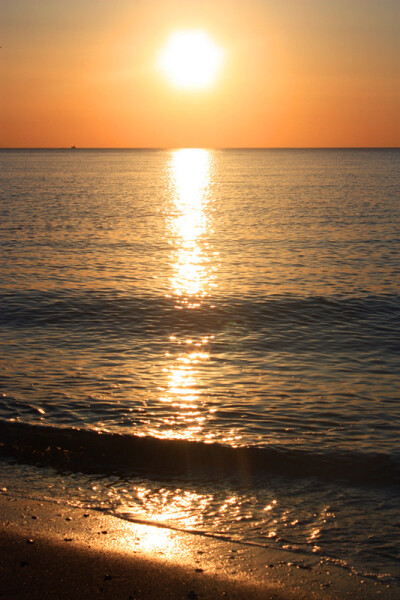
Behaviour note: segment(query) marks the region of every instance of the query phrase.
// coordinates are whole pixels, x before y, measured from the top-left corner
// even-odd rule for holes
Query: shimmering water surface
[[[399,522],[400,257],[399,150],[253,150],[67,151],[0,151],[1,246],[1,374],[0,431],[4,445],[3,477],[11,487],[26,483],[40,495],[69,494],[70,502],[89,503],[129,519],[139,518],[256,543],[311,551],[350,568],[395,582],[400,575]],[[61,452],[70,458],[62,465]]]

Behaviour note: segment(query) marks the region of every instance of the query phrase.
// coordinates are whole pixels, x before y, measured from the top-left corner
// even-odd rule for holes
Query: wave
[[[67,291],[43,292],[3,293],[0,297],[0,324],[9,327],[64,327],[88,330],[95,329],[101,331],[108,330],[121,335],[146,331],[146,335],[158,334],[165,329],[178,329],[201,333],[233,326],[269,330],[272,325],[308,326],[322,323],[326,326],[349,325],[361,322],[363,326],[389,332],[400,323],[400,299],[398,295],[354,297],[327,297],[315,296],[305,297],[294,295],[259,297],[229,297],[213,298],[211,302],[205,298],[195,310],[179,303],[180,310],[176,310],[179,301],[175,298],[140,295],[121,295],[105,291],[95,291],[83,293]]]
[[[400,457],[380,453],[349,451],[323,451],[319,453],[283,447],[231,447],[220,444],[136,436],[132,435],[33,425],[22,423],[0,421],[0,455],[16,458],[22,462],[48,464],[72,471],[110,473],[121,472],[134,474],[183,476],[194,477],[222,477],[236,476],[245,484],[272,476],[299,478],[311,477],[330,481],[347,482],[353,485],[396,486],[400,485]]]

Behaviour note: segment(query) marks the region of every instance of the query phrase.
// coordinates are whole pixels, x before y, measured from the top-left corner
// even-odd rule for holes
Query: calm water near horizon
[[[96,507],[126,519],[144,520],[256,544],[301,551],[397,586],[400,582],[400,209],[400,150],[215,150],[0,150],[0,233],[2,257],[0,267],[0,441],[4,444],[0,475],[7,488],[39,497],[66,498],[73,504]]]

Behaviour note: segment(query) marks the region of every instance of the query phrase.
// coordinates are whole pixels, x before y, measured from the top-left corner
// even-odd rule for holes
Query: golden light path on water
[[[169,168],[169,183],[173,201],[167,225],[172,261],[172,273],[169,283],[170,287],[167,296],[176,300],[175,310],[197,310],[216,284],[215,265],[211,265],[210,256],[211,250],[204,241],[205,234],[209,232],[211,226],[208,208],[210,203],[210,188],[212,181],[213,152],[201,149],[180,149],[171,152]],[[214,336],[210,334],[197,339],[170,336],[171,351],[165,353],[165,365],[163,369],[163,385],[159,387],[161,401],[169,404],[172,409],[164,419],[164,427],[150,432],[157,437],[172,439],[195,439],[200,437],[205,421],[215,409],[209,407],[202,411],[204,401],[201,395],[204,388],[200,373],[211,360],[206,346]],[[136,490],[139,505],[143,505],[143,512],[137,506],[133,512],[126,508],[125,512],[135,517],[149,517],[152,522],[166,523],[179,521],[181,528],[195,529],[202,526],[202,514],[212,502],[212,494],[197,493],[179,489],[174,492],[167,489],[159,489],[155,495],[148,486],[138,486]],[[173,553],[177,550],[167,544],[169,532],[161,529],[149,534],[142,543],[148,551],[162,547],[164,552]],[[212,437],[203,434],[203,439]]]
[[[174,272],[171,283],[172,293],[189,307],[197,307],[200,299],[206,295],[211,276],[208,266],[208,258],[199,242],[202,235],[207,231],[207,206],[209,198],[209,191],[211,163],[211,152],[201,149],[181,149],[173,152],[171,158],[171,187],[174,192],[176,215],[170,224],[172,241],[174,246]]]
[[[176,310],[196,310],[215,284],[216,275],[209,259],[209,251],[204,241],[204,237],[210,227],[209,216],[207,209],[210,201],[210,189],[213,157],[210,151],[202,149],[182,149],[171,152],[169,174],[171,193],[173,197],[173,204],[168,224],[169,243],[172,249],[172,272],[168,296],[176,299]],[[172,335],[170,339],[174,352],[166,352],[166,364],[162,370],[165,376],[164,385],[160,388],[162,402],[169,403],[174,410],[165,419],[163,431],[154,432],[159,437],[182,439],[193,439],[198,437],[203,428],[206,417],[201,410],[202,404],[200,393],[202,386],[200,371],[209,359],[207,344],[212,336],[204,336],[200,339],[178,338]]]

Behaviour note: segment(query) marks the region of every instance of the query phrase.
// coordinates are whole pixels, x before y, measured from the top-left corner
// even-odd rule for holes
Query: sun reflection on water
[[[202,238],[207,231],[208,225],[207,205],[209,200],[209,190],[211,174],[211,153],[203,149],[181,149],[173,152],[171,157],[170,172],[171,187],[174,191],[174,215],[170,225],[171,240],[174,248],[173,265],[173,274],[171,280],[172,293],[178,299],[180,304],[189,307],[197,307],[202,298],[207,295],[213,279],[206,250]]]
[[[168,296],[175,299],[177,310],[196,310],[201,306],[215,284],[216,275],[209,259],[210,249],[205,239],[210,230],[210,216],[209,212],[213,154],[207,150],[201,149],[182,149],[171,152],[169,168],[170,187],[172,194],[172,205],[167,225],[169,240],[172,249],[171,258],[172,273],[169,281],[170,287]],[[191,339],[172,335],[169,340],[169,350],[165,355],[166,361],[163,371],[164,385],[160,388],[162,401],[169,404],[175,411],[164,419],[162,430],[157,432],[158,437],[185,439],[194,439],[199,438],[210,412],[205,409],[202,394],[204,388],[201,381],[201,373],[210,358],[207,348],[210,336],[203,336],[199,339]]]

